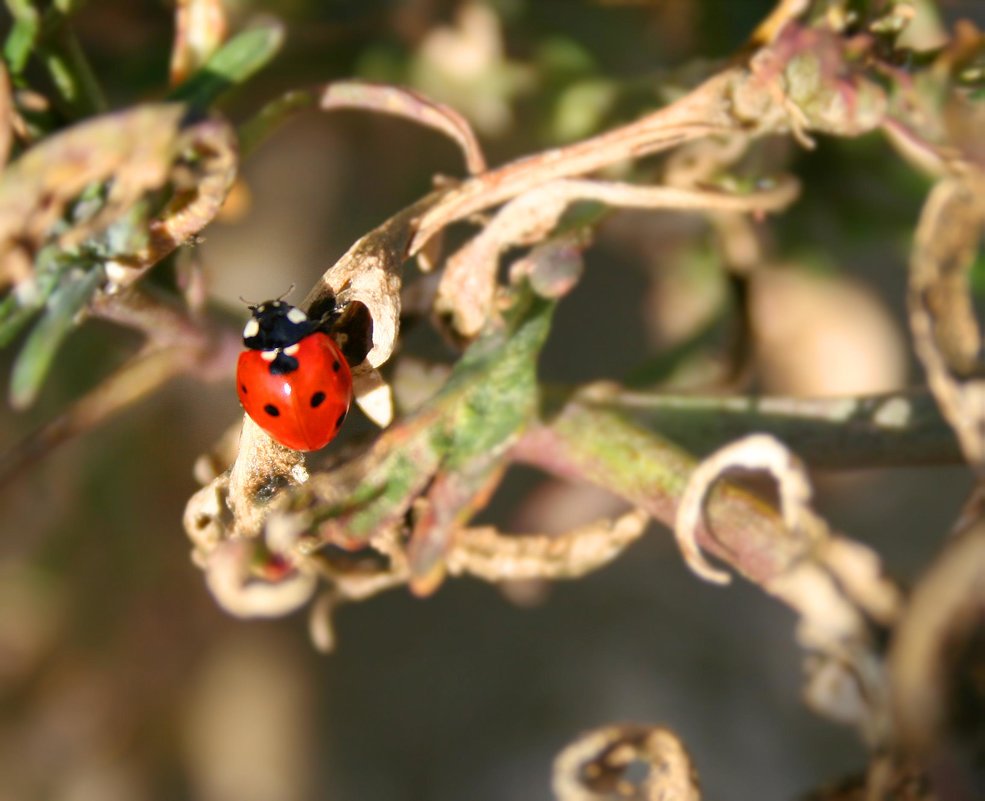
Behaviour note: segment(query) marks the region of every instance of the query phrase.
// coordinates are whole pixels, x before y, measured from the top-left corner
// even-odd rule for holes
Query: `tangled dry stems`
[[[315,471],[301,454],[278,445],[246,417],[236,449],[209,460],[205,484],[188,503],[184,523],[210,590],[225,609],[241,616],[281,616],[312,601],[312,638],[326,650],[334,644],[330,618],[335,607],[403,584],[426,595],[449,573],[498,582],[518,578],[575,578],[606,564],[642,534],[650,517],[675,528],[685,559],[700,577],[720,583],[729,578],[702,555],[706,550],[800,614],[798,638],[810,656],[807,699],[819,712],[857,726],[875,755],[868,791],[871,798],[894,786],[910,767],[894,750],[902,746],[931,764],[952,732],[945,710],[951,681],[940,646],[981,604],[980,504],[970,504],[955,539],[907,604],[869,549],[831,532],[810,505],[810,486],[798,458],[774,439],[760,436],[718,453],[702,465],[631,416],[632,398],[601,384],[554,395],[535,381],[534,364],[555,302],[578,280],[587,233],[558,230],[564,211],[585,199],[611,207],[676,209],[704,214],[721,232],[727,265],[754,270],[764,254],[749,218],[784,210],[800,191],[792,177],[776,176],[743,194],[713,189],[710,179],[742,158],[758,138],[787,135],[809,148],[817,134],[854,137],[880,128],[905,160],[938,177],[919,224],[910,275],[910,325],[935,398],[957,435],[965,458],[979,475],[985,458],[985,400],[979,375],[982,346],[965,280],[985,225],[983,168],[961,143],[943,140],[925,100],[913,91],[901,101],[885,85],[899,70],[880,56],[880,31],[905,22],[905,6],[897,5],[859,34],[838,2],[817,16],[808,0],[784,0],[755,32],[746,55],[678,99],[639,120],[580,142],[488,169],[475,135],[457,112],[406,90],[351,81],[291,94],[267,107],[241,134],[247,152],[285,116],[305,108],[355,107],[404,116],[445,133],[461,147],[470,176],[424,197],[360,239],[306,296],[308,307],[328,295],[365,304],[373,320],[373,348],[355,371],[357,401],[385,430],[370,446],[337,456],[335,464]],[[171,186],[172,195],[139,244],[106,262],[107,279],[86,310],[141,331],[148,337],[145,349],[35,441],[37,448],[90,425],[184,369],[206,374],[227,358],[234,342],[185,313],[166,309],[134,285],[148,269],[203,228],[216,215],[237,171],[236,137],[221,118],[188,116],[184,106],[170,103],[97,118],[44,141],[6,170],[0,189],[0,282],[30,291],[33,259],[68,206],[88,184],[116,176],[100,213],[60,236],[65,247],[96,236],[151,191]],[[566,801],[622,796],[692,799],[700,797],[690,758],[674,735],[660,728],[622,726],[593,732],[562,753],[555,768],[555,793]],[[469,524],[511,463],[530,463],[561,477],[597,483],[629,502],[631,512],[559,535],[511,534]],[[470,345],[447,381],[423,407],[395,416],[393,392],[379,371],[398,343],[403,266],[415,257],[423,271],[443,269],[432,311],[450,336]],[[662,186],[641,186],[589,178],[604,168],[670,150]],[[780,485],[780,512],[718,478],[735,467],[768,469]],[[479,230],[458,250],[443,258],[440,235],[448,226],[484,215]],[[518,247],[531,248],[503,286],[496,278],[503,253]],[[620,771],[637,758],[651,767],[640,787],[625,784]],[[12,118],[7,77],[0,74],[0,119]],[[0,158],[7,154],[12,123],[0,126]],[[899,630],[888,668],[884,633]],[[362,556],[339,559],[326,545]]]

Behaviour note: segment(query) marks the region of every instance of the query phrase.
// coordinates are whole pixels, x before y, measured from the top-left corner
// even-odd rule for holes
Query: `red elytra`
[[[349,366],[335,342],[326,333],[316,332],[305,336],[296,343],[298,349],[291,354],[298,362],[298,368],[283,374],[271,373],[271,361],[263,356],[270,351],[249,349],[240,353],[237,370],[237,390],[240,401],[248,415],[278,442],[292,449],[308,451],[322,448],[336,436],[347,414],[352,398],[352,380]]]

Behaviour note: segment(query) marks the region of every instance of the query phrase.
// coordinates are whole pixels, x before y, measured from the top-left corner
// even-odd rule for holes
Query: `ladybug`
[[[346,355],[329,333],[338,316],[332,299],[330,310],[314,319],[299,308],[278,299],[248,307],[252,315],[243,332],[244,351],[240,354],[237,369],[237,390],[239,399],[247,414],[278,443],[295,450],[310,451],[322,448],[336,436],[347,414],[352,398],[352,377]]]

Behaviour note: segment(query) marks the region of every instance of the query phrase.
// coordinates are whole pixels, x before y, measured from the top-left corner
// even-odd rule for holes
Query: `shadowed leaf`
[[[10,395],[10,403],[14,408],[23,409],[32,404],[50,368],[56,352],[67,335],[77,325],[77,316],[105,278],[103,269],[99,267],[77,276],[69,276],[53,294],[47,311],[32,332],[18,356],[12,372]]]

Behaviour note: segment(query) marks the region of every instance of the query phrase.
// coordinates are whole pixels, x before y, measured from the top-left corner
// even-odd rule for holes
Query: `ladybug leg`
[[[315,329],[328,333],[335,321],[339,316],[340,312],[335,295],[331,290],[326,290],[326,294],[321,298],[313,303],[307,311],[308,317],[317,324]]]

